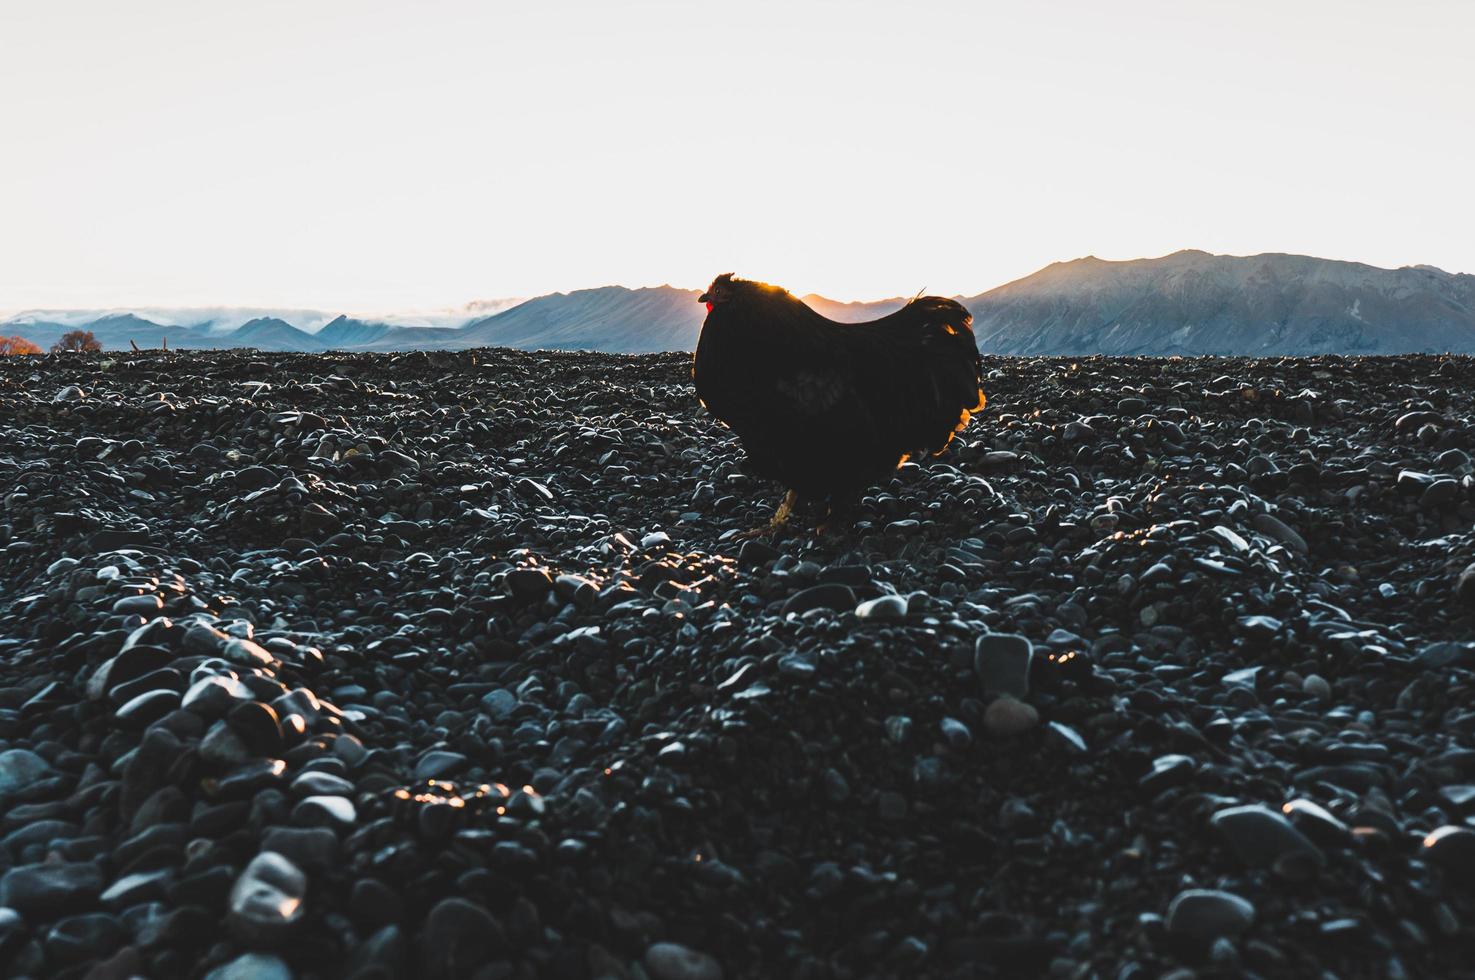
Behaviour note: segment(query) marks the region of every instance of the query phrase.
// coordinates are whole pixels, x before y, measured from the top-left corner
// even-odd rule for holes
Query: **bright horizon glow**
[[[928,292],[972,295],[1062,259],[1155,257],[1188,247],[1225,254],[1300,253],[1390,267],[1420,263],[1475,273],[1475,200],[1467,191],[1475,147],[1468,45],[1475,32],[1475,5],[1446,0],[1183,4],[1148,0],[1043,4],[805,0],[734,7],[681,3],[315,0],[311,3],[62,0],[0,8],[0,309],[226,305],[378,312],[432,309],[609,284],[701,286],[725,271],[844,301]]]

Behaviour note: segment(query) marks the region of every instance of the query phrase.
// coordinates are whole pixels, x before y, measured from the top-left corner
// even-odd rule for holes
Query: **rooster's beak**
[[[700,296],[699,296],[697,301],[700,303],[704,303],[709,302],[709,295],[706,293],[704,293]]]

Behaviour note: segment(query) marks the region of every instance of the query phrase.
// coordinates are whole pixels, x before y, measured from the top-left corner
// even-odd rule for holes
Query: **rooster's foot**
[[[734,537],[741,539],[749,539],[773,534],[783,529],[787,524],[797,502],[797,491],[789,490],[778,506],[774,515],[768,524],[738,534]]]

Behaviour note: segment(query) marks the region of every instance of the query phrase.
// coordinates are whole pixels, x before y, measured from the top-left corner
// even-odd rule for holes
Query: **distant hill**
[[[103,316],[94,320],[78,322],[58,322],[50,321],[0,324],[0,331],[18,333],[47,349],[65,333],[78,329],[90,331],[105,349],[129,349],[131,339],[141,348],[159,348],[167,337],[170,347],[208,346],[199,342],[204,333],[193,328],[160,324],[130,313]]]
[[[301,330],[278,318],[264,317],[249,321],[228,334],[220,335],[219,340],[229,338],[233,347],[248,347],[271,351],[298,351],[323,349],[314,335]]]
[[[700,292],[667,286],[631,289],[616,285],[537,297],[507,311],[473,322],[457,332],[475,344],[521,348],[586,349],[633,353],[693,349],[705,310],[696,302]]]
[[[394,331],[395,328],[383,323],[368,322],[340,315],[327,324],[313,336],[313,340],[327,349],[345,349],[367,345]]]
[[[1417,265],[1392,270],[1356,263],[1277,253],[1238,257],[1188,250],[1153,259],[1107,261],[1092,257],[1054,263],[1029,276],[960,301],[973,312],[980,350],[999,354],[1149,354],[1154,355],[1475,352],[1475,277]],[[89,318],[86,311],[31,311],[0,322],[0,333],[18,333],[46,348],[68,329],[91,329],[107,349],[127,349],[130,339],[142,347],[201,348],[253,347],[276,351],[458,349],[483,346],[594,350],[624,354],[693,349],[705,314],[696,291],[667,286],[641,288],[607,286],[518,300],[479,301],[455,310],[365,318],[308,311],[243,317],[244,308],[108,312]],[[849,304],[811,294],[802,299],[824,315],[843,321],[875,319],[901,307],[904,297]]]
[[[828,318],[842,322],[858,322],[876,319],[894,312],[906,304],[907,298],[899,297],[867,302],[842,302],[831,300],[816,294],[809,294],[801,297],[802,301]]]
[[[358,317],[312,309],[283,309],[221,306],[180,308],[142,307],[127,309],[30,310],[0,318],[0,332],[17,333],[47,348],[67,330],[90,329],[106,349],[128,349],[130,339],[143,348],[158,348],[166,338],[171,348],[225,348],[255,346],[262,349],[291,349],[314,350],[357,347],[395,337],[401,345],[391,349],[409,349],[437,339],[440,333],[522,303],[520,299],[477,300],[458,308],[390,313],[372,317]],[[275,323],[287,324],[296,333],[282,331]]]
[[[1475,352],[1475,276],[1451,274],[1425,265],[1390,270],[1357,263],[1275,253],[1241,257],[1186,250],[1158,258],[1113,262],[1091,257],[1052,264],[1032,275],[962,301],[973,312],[979,347],[987,354],[1225,354],[1270,355],[1337,353]]]

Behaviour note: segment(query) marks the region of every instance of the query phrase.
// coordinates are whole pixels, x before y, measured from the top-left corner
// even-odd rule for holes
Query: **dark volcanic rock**
[[[1460,574],[1457,580],[1456,588],[1457,596],[1467,604],[1475,605],[1475,563],[1470,563]]]
[[[1230,807],[1212,814],[1211,823],[1221,833],[1237,856],[1247,864],[1254,866],[1275,866],[1279,868],[1318,869],[1325,864],[1325,855],[1282,814],[1260,805]]]
[[[1475,641],[1475,366],[1465,359],[985,359],[989,406],[941,457],[907,462],[816,536],[822,506],[801,507],[779,536],[736,537],[767,522],[781,490],[747,473],[739,444],[694,402],[687,357],[483,352],[399,354],[151,353],[0,359],[0,974],[36,976],[850,977],[1454,976],[1475,958]]]
[[[810,587],[799,592],[789,598],[781,609],[782,614],[800,614],[817,609],[827,609],[835,611],[847,611],[855,608],[855,595],[852,589],[846,585],[835,583],[827,583]]]
[[[1167,916],[1167,926],[1170,932],[1192,939],[1208,943],[1220,937],[1236,937],[1248,929],[1255,919],[1255,908],[1239,896],[1223,891],[1199,889],[1190,889],[1178,894],[1170,904]]]
[[[423,928],[419,957],[428,978],[449,978],[467,975],[483,964],[504,946],[502,931],[497,921],[483,908],[462,898],[446,898],[437,903],[430,911]]]
[[[306,911],[304,903],[308,882],[302,871],[283,855],[268,851],[257,855],[244,869],[232,887],[229,899],[227,923],[245,941],[255,945],[272,946],[283,942],[293,926],[302,921]]]
[[[1002,633],[985,633],[976,640],[974,656],[974,667],[984,694],[1003,694],[1021,698],[1028,695],[1032,645],[1027,637]]]
[[[68,910],[84,908],[95,900],[102,890],[103,880],[101,869],[94,863],[40,863],[13,867],[0,876],[0,907],[11,907],[24,915],[42,917]]]
[[[0,797],[23,791],[44,777],[51,771],[51,767],[43,758],[26,749],[9,749],[0,753]]]
[[[1426,859],[1446,869],[1464,888],[1475,888],[1475,830],[1464,827],[1445,826],[1433,831],[1424,842],[1424,851]]]

